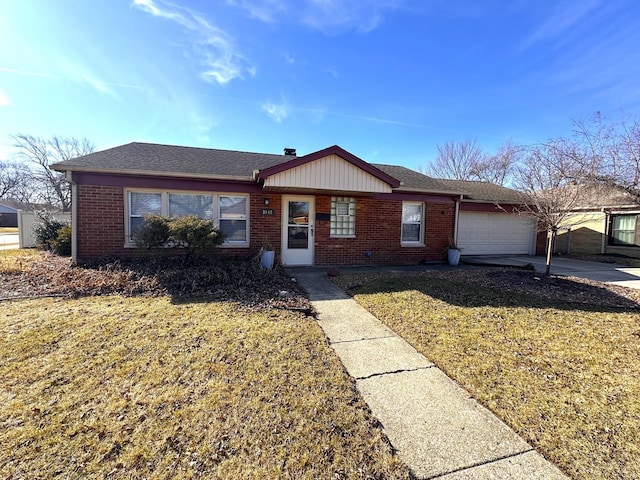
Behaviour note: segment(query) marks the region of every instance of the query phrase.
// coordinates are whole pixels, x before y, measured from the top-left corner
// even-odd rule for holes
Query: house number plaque
[[[266,215],[270,216],[274,215],[274,210],[270,208],[263,208],[261,211],[262,215]]]

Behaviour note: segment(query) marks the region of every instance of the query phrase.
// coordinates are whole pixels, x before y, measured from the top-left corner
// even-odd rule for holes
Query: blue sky
[[[585,118],[598,110],[611,117],[640,114],[640,2],[619,0],[406,0],[0,0],[0,160],[11,154],[11,134],[25,133],[49,138],[53,135],[87,137],[100,149],[137,141],[276,153],[293,146],[300,155],[337,144],[368,161],[417,167],[426,165],[434,156],[439,142],[474,139],[489,152],[508,138],[526,145],[570,132],[572,119]]]

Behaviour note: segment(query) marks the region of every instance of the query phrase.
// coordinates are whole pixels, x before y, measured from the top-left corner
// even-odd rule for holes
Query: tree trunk
[[[557,229],[553,227],[548,230],[547,242],[546,263],[545,275],[550,277],[550,271],[552,258],[553,248],[556,233]]]

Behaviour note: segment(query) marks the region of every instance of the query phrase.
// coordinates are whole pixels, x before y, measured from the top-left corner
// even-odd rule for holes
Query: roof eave
[[[217,180],[255,182],[254,178],[250,176],[232,176],[204,174],[181,172],[162,172],[146,170],[103,169],[99,168],[87,167],[71,166],[55,164],[50,167],[54,170],[64,172],[73,172],[90,173],[112,175],[133,175],[156,176],[178,178],[191,178]]]

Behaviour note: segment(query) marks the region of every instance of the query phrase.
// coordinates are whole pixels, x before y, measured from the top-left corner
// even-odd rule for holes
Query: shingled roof
[[[447,184],[445,181],[428,176],[402,166],[379,164],[372,164],[377,168],[402,182],[399,190],[409,190],[426,191],[436,193],[442,193],[459,195],[465,192],[456,186]]]
[[[440,181],[449,186],[449,188],[464,192],[463,200],[471,201],[486,202],[517,204],[522,202],[524,198],[522,193],[512,189],[487,182],[477,181],[456,180],[442,179]]]
[[[194,178],[231,179],[253,181],[255,171],[263,170],[293,160],[296,156],[179,146],[135,142],[58,163],[52,166],[55,170],[87,172],[156,175]],[[519,202],[520,195],[517,191],[485,182],[448,180],[430,177],[402,166],[381,164],[370,164],[376,168],[402,183],[397,190],[401,190],[458,195],[463,195],[466,200],[512,203]]]
[[[270,167],[290,160],[292,156],[190,147],[135,142],[57,163],[52,167],[57,170],[86,171],[106,173],[143,173],[168,176],[225,178],[253,180],[253,171]]]

